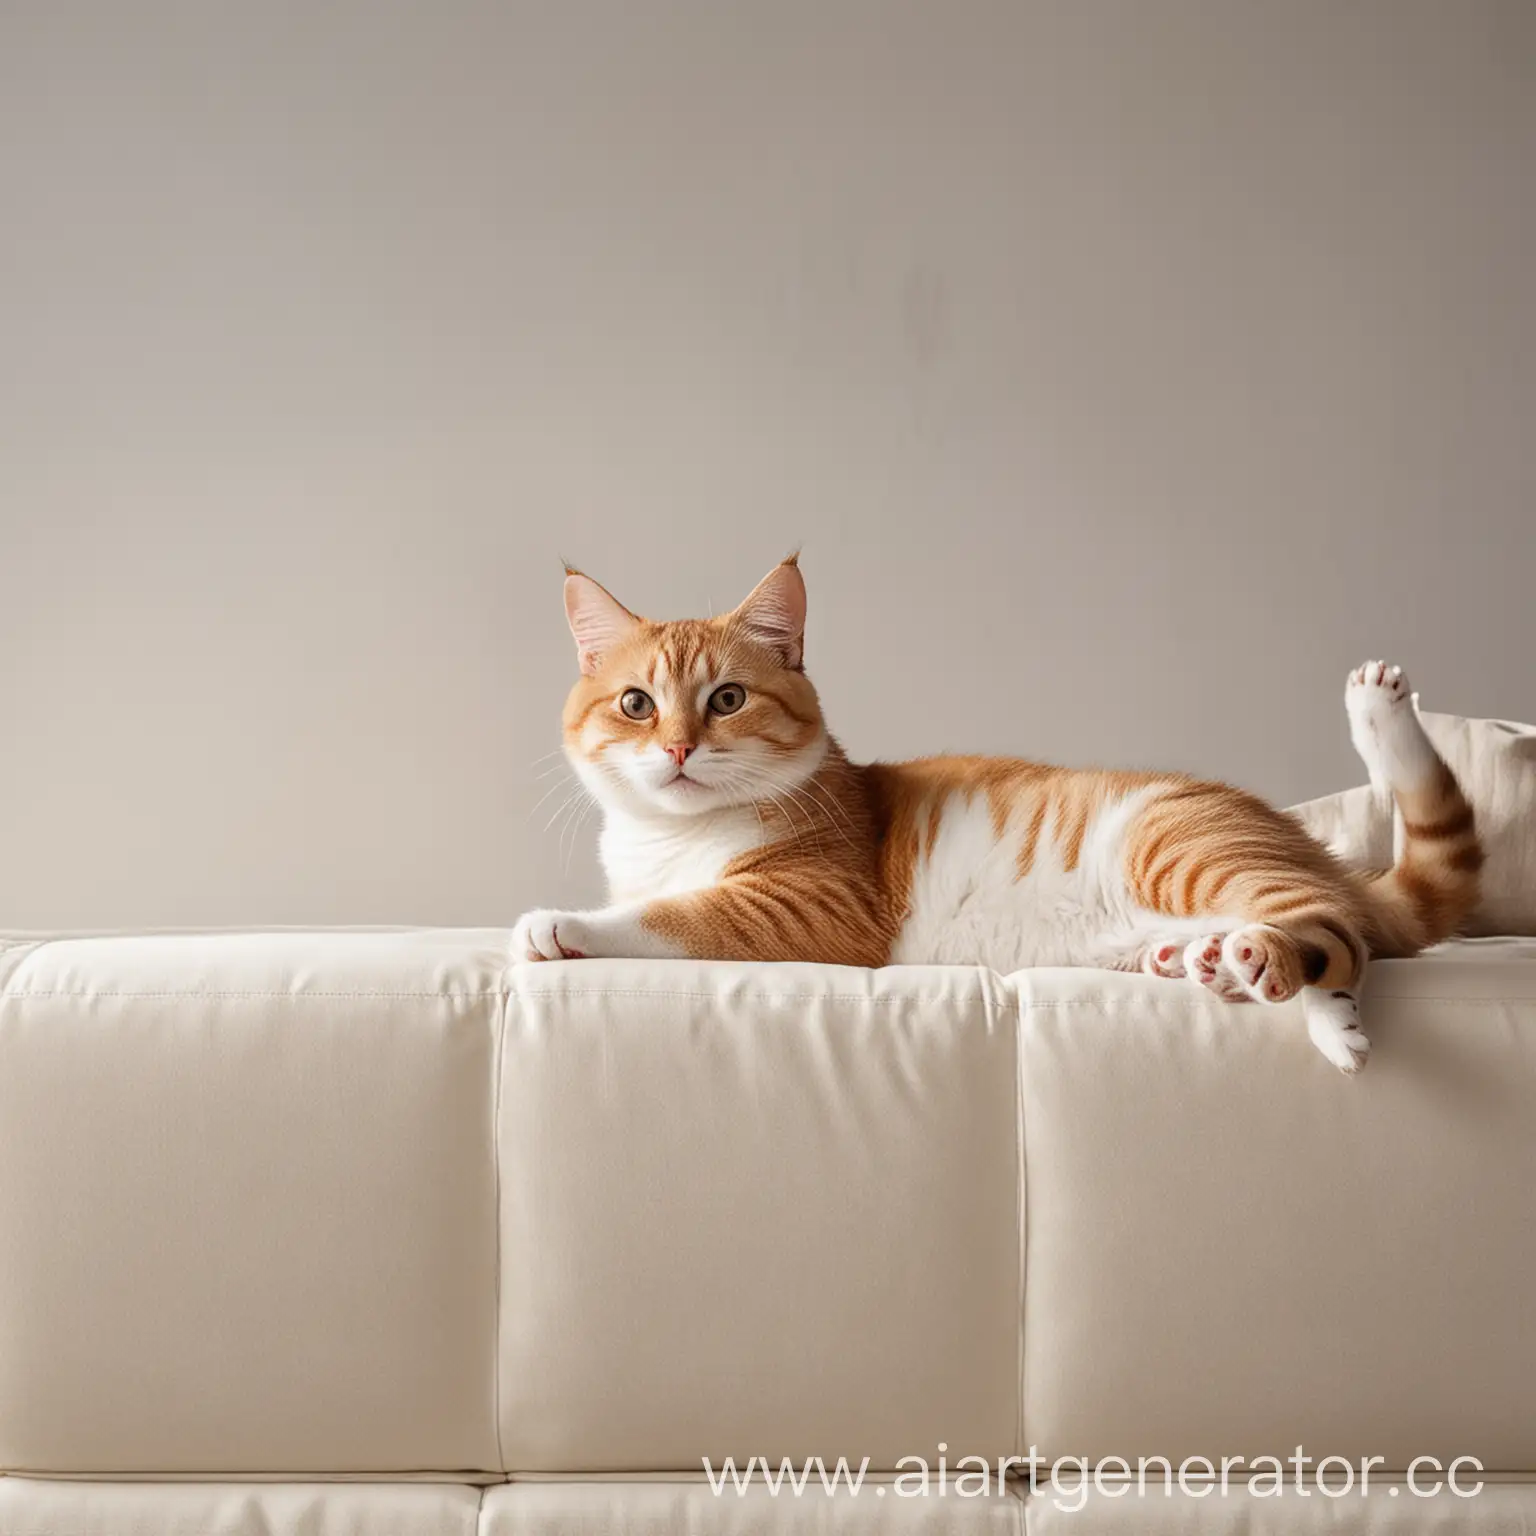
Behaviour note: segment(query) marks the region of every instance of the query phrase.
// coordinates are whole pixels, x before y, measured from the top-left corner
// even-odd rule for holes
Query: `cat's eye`
[[[651,717],[655,712],[655,704],[649,695],[639,689],[632,688],[625,691],[620,697],[619,704],[622,713],[631,720],[643,721]]]
[[[740,685],[728,682],[714,690],[708,701],[708,707],[713,713],[723,716],[733,714],[742,708],[746,700],[746,689]]]

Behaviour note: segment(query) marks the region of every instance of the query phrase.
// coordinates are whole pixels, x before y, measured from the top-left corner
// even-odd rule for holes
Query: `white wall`
[[[801,540],[813,597],[808,659],[837,729],[861,756],[963,748],[1192,767],[1292,800],[1355,781],[1338,698],[1346,665],[1371,653],[1401,658],[1435,707],[1536,719],[1536,296],[1536,7],[1521,0],[565,0],[427,5],[20,1],[0,16],[0,926],[510,920],[523,906],[595,894],[590,821],[566,870],[537,776],[573,666],[559,606],[559,553],[658,616],[724,607]]]

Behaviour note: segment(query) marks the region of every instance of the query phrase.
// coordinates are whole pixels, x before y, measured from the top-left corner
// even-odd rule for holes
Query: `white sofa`
[[[1536,1505],[1536,941],[1481,941],[1373,969],[1367,998],[1372,1064],[1355,1082],[1326,1067],[1293,1009],[1230,1008],[1180,985],[1106,973],[589,962],[508,967],[502,931],[334,931],[0,941],[0,1536],[563,1536],[773,1533],[1531,1532]],[[819,1458],[868,1466],[858,1492],[750,1485],[713,1491],[703,1462]],[[1352,1490],[1334,1497],[1310,1477],[1322,1456],[1350,1461]]]

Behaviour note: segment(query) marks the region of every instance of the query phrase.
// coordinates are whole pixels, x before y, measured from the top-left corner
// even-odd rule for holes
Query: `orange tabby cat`
[[[1009,972],[1030,965],[1102,966],[1190,980],[1228,999],[1279,1003],[1301,994],[1312,1040],[1344,1072],[1358,1072],[1368,1057],[1356,999],[1368,956],[1407,956],[1452,934],[1474,906],[1482,857],[1469,804],[1425,733],[1401,669],[1372,661],[1350,675],[1345,696],[1353,741],[1376,782],[1390,787],[1405,820],[1402,852],[1391,870],[1351,873],[1289,817],[1243,791],[1177,774],[1062,769],[1010,758],[941,757],[896,764],[853,765],[828,732],[801,658],[807,597],[794,557],[774,569],[736,610],[717,619],[655,623],[634,615],[591,578],[568,570],[564,600],[582,671],[564,710],[564,752],[605,816],[600,845],[612,904],[594,912],[532,911],[517,924],[513,951],[532,960],[660,956],[852,964],[962,963]]]

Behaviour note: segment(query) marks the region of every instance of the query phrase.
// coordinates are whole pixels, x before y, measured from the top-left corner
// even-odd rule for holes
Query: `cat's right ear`
[[[630,636],[641,621],[595,581],[568,566],[564,587],[564,601],[569,626],[577,647],[580,670],[585,675],[592,675],[597,671],[604,656]]]

